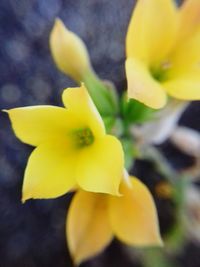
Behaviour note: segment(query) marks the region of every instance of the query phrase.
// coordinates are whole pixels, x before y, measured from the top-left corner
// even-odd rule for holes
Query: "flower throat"
[[[77,130],[74,134],[76,146],[79,148],[83,148],[83,147],[91,145],[94,141],[94,137],[92,131],[88,128],[84,128]]]

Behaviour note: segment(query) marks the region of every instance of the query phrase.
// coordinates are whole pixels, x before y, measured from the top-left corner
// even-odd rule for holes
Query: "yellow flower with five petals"
[[[74,261],[77,265],[86,260],[97,255],[99,253],[110,243],[114,236],[126,244],[136,246],[162,246],[162,241],[160,235],[156,209],[153,199],[147,187],[139,180],[135,177],[131,177],[127,183],[124,179],[120,186],[121,197],[112,196],[103,194],[98,194],[87,192],[81,190],[77,192],[72,200],[67,217],[66,228],[67,239],[70,252]]]
[[[200,100],[200,37],[200,1],[196,0],[186,0],[180,8],[177,8],[174,0],[138,0],[129,25],[126,40],[126,52],[127,56],[126,65],[126,72],[128,84],[128,96],[139,101],[152,108],[158,109],[163,107],[167,101],[167,95],[180,100]]]
[[[113,136],[106,134],[103,122],[84,85],[77,88],[69,88],[64,91],[62,97],[64,104],[66,108],[51,106],[38,106],[15,108],[7,111],[9,115],[16,136],[23,142],[36,147],[29,158],[25,172],[22,201],[32,198],[52,198],[60,196],[66,193],[76,187],[79,187],[87,191],[106,193],[117,195],[123,171],[124,157],[121,143]]]

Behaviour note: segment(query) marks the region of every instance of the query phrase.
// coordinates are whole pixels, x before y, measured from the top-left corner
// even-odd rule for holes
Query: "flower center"
[[[150,71],[154,79],[160,82],[167,80],[167,72],[171,67],[171,63],[169,61],[165,61],[163,62],[159,65],[158,66],[154,66],[150,67]]]
[[[94,137],[92,131],[88,128],[81,128],[83,129],[79,129],[74,132],[73,135],[75,138],[75,143],[78,148],[80,148],[91,145],[94,141]]]

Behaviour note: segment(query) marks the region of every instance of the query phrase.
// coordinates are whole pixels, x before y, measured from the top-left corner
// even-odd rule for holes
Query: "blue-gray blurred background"
[[[128,23],[134,4],[134,0],[5,0],[0,0],[0,109],[7,109],[15,107],[44,104],[62,105],[60,96],[63,88],[75,85],[71,80],[57,70],[51,58],[48,41],[50,31],[57,16],[63,20],[69,29],[77,33],[85,42],[88,48],[94,68],[101,78],[111,80],[117,87],[120,93],[126,86],[124,67],[124,42]],[[65,219],[70,196],[65,196],[52,200],[42,200],[28,201],[25,205],[20,204],[23,175],[27,160],[32,148],[21,143],[13,134],[7,115],[1,112],[0,117],[0,267],[72,267],[69,257],[65,239]],[[141,266],[139,262],[130,258],[123,246],[115,240],[105,253],[83,265],[84,266],[94,266],[137,267]],[[182,253],[177,260],[183,267],[199,267],[199,248],[189,243],[185,251],[190,251],[189,258],[187,253]],[[199,129],[200,110],[198,103],[194,103],[185,112],[181,122],[195,129]],[[164,231],[171,219],[172,207],[170,203],[158,203],[162,231]],[[173,149],[168,149],[168,155],[176,166],[183,163],[178,154]],[[145,177],[145,171],[149,173],[149,166],[147,163],[142,169],[141,177]],[[160,178],[154,175],[155,180]]]

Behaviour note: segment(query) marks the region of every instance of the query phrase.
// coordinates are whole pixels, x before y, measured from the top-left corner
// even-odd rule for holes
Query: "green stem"
[[[151,248],[149,249],[145,249],[143,255],[142,259],[143,265],[145,267],[175,267],[169,259],[162,249],[158,248]],[[177,267],[177,265],[175,266]]]
[[[110,87],[105,85],[98,77],[93,70],[84,75],[84,79],[83,81],[87,88],[89,92],[91,97],[100,113],[103,117],[107,117],[114,116],[118,113],[118,102],[117,93],[114,88],[110,88]]]
[[[141,158],[144,159],[149,160],[152,162],[153,162],[155,169],[165,177],[171,184],[175,184],[177,180],[178,179],[179,179],[177,172],[173,169],[162,154],[155,148],[151,146],[140,149],[142,150],[141,151]]]
[[[170,231],[167,234],[165,238],[165,245],[166,251],[157,250],[149,251],[145,257],[147,258],[145,266],[152,267],[150,266],[163,267],[173,266],[167,263],[167,258],[165,254],[167,250],[169,254],[176,252],[183,247],[185,240],[184,222],[185,202],[185,192],[188,182],[188,178],[183,175],[179,174],[176,170],[173,169],[164,157],[155,147],[149,147],[142,150],[142,158],[147,159],[153,162],[156,169],[159,173],[163,175],[173,187],[172,201],[173,200],[176,208],[175,213],[176,218],[174,224]],[[149,263],[153,260],[158,261],[157,263]],[[149,262],[147,261],[149,257]]]

